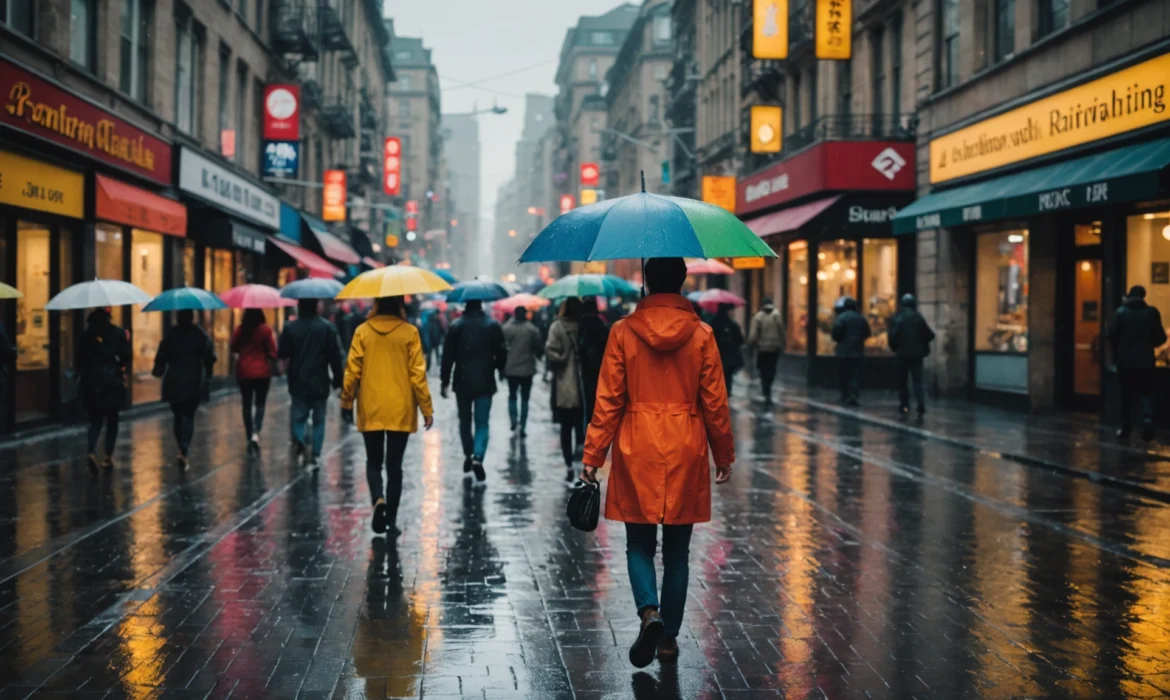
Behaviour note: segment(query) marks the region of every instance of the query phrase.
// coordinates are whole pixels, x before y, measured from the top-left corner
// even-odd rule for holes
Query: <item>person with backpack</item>
[[[1154,369],[1156,365],[1155,350],[1167,342],[1167,335],[1158,309],[1145,303],[1146,289],[1138,284],[1130,289],[1123,304],[1115,312],[1109,327],[1109,336],[1120,385],[1120,426],[1116,434],[1119,439],[1128,438],[1131,428],[1131,410],[1135,399],[1139,403],[1143,425],[1142,438],[1147,441],[1154,438],[1153,413]]]
[[[94,474],[98,473],[99,463],[96,450],[104,425],[105,431],[105,455],[100,467],[108,470],[114,468],[113,456],[119,428],[120,412],[126,401],[126,388],[125,377],[132,355],[127,332],[111,322],[111,311],[100,307],[87,316],[87,326],[80,339],[77,357],[80,395],[89,419],[87,434],[89,470]]]
[[[574,464],[575,449],[574,432],[582,442],[585,430],[584,413],[584,389],[579,352],[580,325],[582,305],[580,299],[571,296],[563,302],[560,317],[551,325],[545,350],[547,361],[554,374],[554,398],[555,420],[560,426],[560,443],[567,472],[566,481],[570,482],[575,479]]]
[[[182,471],[187,469],[190,444],[194,435],[197,410],[207,391],[206,384],[210,378],[217,358],[212,341],[202,329],[194,323],[194,312],[190,310],[181,310],[176,313],[176,324],[167,333],[157,351],[152,375],[162,378],[162,397],[170,406],[173,417],[173,431],[178,447],[177,464]]]
[[[906,293],[901,299],[901,307],[891,321],[888,334],[889,349],[895,353],[900,403],[900,412],[904,415],[909,413],[909,403],[908,380],[913,382],[914,395],[917,402],[917,413],[921,418],[925,413],[925,393],[923,383],[923,359],[930,354],[930,344],[935,338],[935,334],[925,319],[917,309],[917,301],[913,294]]]
[[[241,324],[235,331],[231,339],[230,351],[237,354],[236,373],[237,384],[241,393],[244,426],[248,449],[258,451],[260,447],[260,435],[264,419],[267,399],[272,377],[278,373],[276,368],[278,355],[275,332],[267,325],[263,311],[256,309],[246,309]]]
[[[732,394],[733,379],[734,375],[744,365],[742,350],[744,339],[743,333],[740,327],[730,315],[733,306],[729,304],[720,304],[714,317],[709,324],[715,336],[717,346],[720,354],[727,394],[730,398]]]
[[[771,408],[773,401],[772,392],[779,356],[785,350],[786,332],[782,317],[770,298],[765,297],[761,303],[761,309],[753,317],[750,324],[747,344],[755,351],[757,370],[759,374],[765,409]]]

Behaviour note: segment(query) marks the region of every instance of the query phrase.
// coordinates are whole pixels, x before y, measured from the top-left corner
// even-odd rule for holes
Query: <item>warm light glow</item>
[[[1087,273],[1091,271],[1092,267],[1091,263],[1088,261],[1082,261],[1080,267],[1081,271]]]
[[[808,277],[805,275],[801,275],[799,279],[799,283],[802,285],[807,285],[808,283]]]
[[[536,207],[534,207],[530,206],[529,208],[528,206],[527,213],[533,216],[536,212]]]
[[[516,282],[516,273],[508,273],[501,277],[502,281],[506,282],[510,282],[512,283]]]
[[[512,229],[508,231],[508,236],[511,237],[516,237],[518,232],[514,229]]]
[[[456,227],[459,223],[458,219],[454,218],[450,220],[450,224],[452,227]]]
[[[847,269],[844,274],[845,278],[849,280],[854,280],[856,277],[856,271],[852,269]]]
[[[381,244],[374,242],[376,243],[372,243],[372,248],[373,252],[377,253],[381,252],[382,248]]]
[[[1157,216],[1153,213],[1147,213],[1142,216],[1146,220],[1152,220]]]
[[[818,259],[823,260],[826,258],[826,253],[822,252],[818,252]]]
[[[1166,240],[1170,240],[1170,225],[1166,225],[1162,231],[1162,235]]]
[[[818,280],[824,281],[824,280],[828,279],[828,273],[824,271],[818,271],[816,276]]]
[[[830,267],[834,272],[840,271],[841,267],[841,266],[840,262],[836,261],[835,260]]]
[[[1021,234],[1010,234],[1008,237],[1008,243],[1019,244],[1024,242],[1024,236]]]

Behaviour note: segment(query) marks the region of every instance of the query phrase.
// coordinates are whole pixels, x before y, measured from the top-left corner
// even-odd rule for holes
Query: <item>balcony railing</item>
[[[355,126],[355,111],[356,93],[351,79],[347,75],[343,84],[338,86],[331,94],[326,97],[322,111],[323,120],[327,131],[337,139],[345,139],[352,138],[356,135]]]
[[[317,8],[317,0],[275,0],[271,8],[271,42],[273,50],[278,54],[299,56],[302,60],[312,60],[318,56]]]
[[[358,59],[354,46],[347,30],[348,18],[342,14],[343,3],[338,0],[323,0],[319,7],[319,18],[321,49],[325,51],[334,51],[342,53],[342,61],[350,68],[357,65]]]
[[[378,127],[377,110],[370,92],[367,88],[363,87],[360,91],[360,124],[362,129],[374,130]]]
[[[316,109],[322,107],[323,93],[318,76],[318,65],[315,60],[302,63],[297,67],[298,79],[301,86],[302,100],[306,108]]]

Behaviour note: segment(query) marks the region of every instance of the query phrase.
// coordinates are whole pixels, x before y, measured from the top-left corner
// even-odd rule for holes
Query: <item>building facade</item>
[[[449,261],[454,274],[461,279],[468,279],[476,274],[478,265],[476,261],[482,253],[480,249],[480,173],[481,163],[478,121],[474,115],[442,115],[442,126],[444,157],[448,171],[447,175],[449,200],[452,221],[449,228],[450,242]]]
[[[695,128],[696,122],[696,89],[699,81],[697,55],[697,38],[698,30],[695,20],[697,0],[674,0],[671,9],[673,56],[666,84],[667,93],[665,115],[674,137],[671,164],[671,190],[674,195],[695,198],[700,198]]]

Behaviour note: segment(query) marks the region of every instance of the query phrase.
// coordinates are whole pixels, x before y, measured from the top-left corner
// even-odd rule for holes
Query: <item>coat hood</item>
[[[383,335],[390,333],[407,322],[399,317],[392,314],[381,314],[373,317],[367,320],[367,323],[373,331]]]
[[[1124,303],[1124,306],[1131,309],[1143,309],[1147,307],[1147,304],[1144,298],[1136,297],[1127,297]]]
[[[678,294],[652,294],[640,301],[635,311],[624,321],[636,335],[657,351],[674,351],[686,344],[698,329],[701,322],[699,318],[694,312],[690,302]]]

